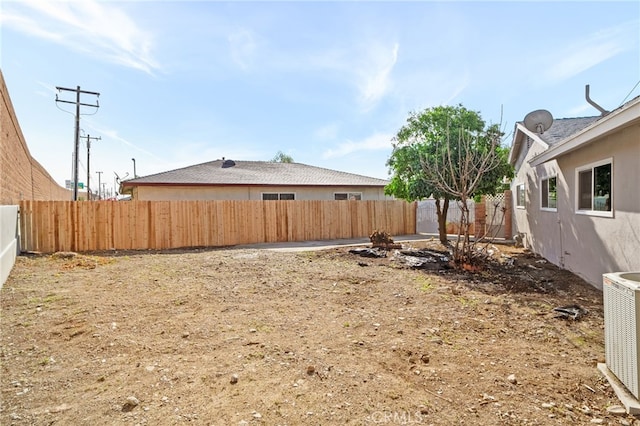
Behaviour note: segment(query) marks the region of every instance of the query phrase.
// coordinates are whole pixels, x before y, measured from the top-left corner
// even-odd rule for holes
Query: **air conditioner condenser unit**
[[[603,293],[605,336],[605,358],[607,367],[629,391],[636,399],[640,399],[640,284],[640,272],[619,272],[603,274]]]

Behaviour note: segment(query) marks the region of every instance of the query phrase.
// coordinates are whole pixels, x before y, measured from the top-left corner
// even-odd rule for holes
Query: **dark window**
[[[611,211],[611,195],[612,190],[611,171],[611,164],[609,163],[594,168],[594,204],[593,209],[597,211]]]
[[[295,194],[293,193],[263,193],[262,196],[262,200],[295,200]]]
[[[361,200],[362,198],[362,193],[354,193],[350,192],[348,193],[335,193],[334,195],[334,199],[337,200]]]
[[[525,205],[525,186],[522,182],[522,184],[518,184],[516,188],[516,206],[520,207],[524,207]]]
[[[612,162],[605,162],[592,167],[590,166],[577,171],[578,192],[577,209],[583,211],[589,211],[608,212],[612,211]]]
[[[557,191],[556,186],[557,178],[555,177],[551,177],[553,178],[543,179],[541,183],[541,208],[556,209],[557,207]]]
[[[578,192],[579,199],[578,200],[578,209],[583,210],[591,210],[592,204],[592,171],[590,168],[589,170],[578,172],[578,183],[579,187]]]

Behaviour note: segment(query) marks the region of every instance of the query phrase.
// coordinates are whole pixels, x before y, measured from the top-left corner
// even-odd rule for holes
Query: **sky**
[[[87,136],[101,140],[90,140],[90,186],[95,192],[100,177],[103,188],[113,194],[116,177],[125,179],[143,176],[220,159],[268,161],[281,151],[300,163],[384,179],[390,176],[386,163],[393,149],[392,140],[411,113],[442,105],[460,105],[478,112],[487,124],[500,124],[505,132],[504,144],[509,147],[515,124],[533,110],[546,109],[556,118],[594,116],[600,113],[585,100],[585,85],[590,85],[590,98],[609,111],[640,94],[640,1],[511,2],[413,1],[100,1],[2,0],[0,7],[0,67],[29,150],[61,186],[73,178],[75,106],[58,100],[76,102],[76,93],[58,87],[101,93],[99,97],[82,93],[80,102],[100,107],[81,106],[78,182],[87,182]]]

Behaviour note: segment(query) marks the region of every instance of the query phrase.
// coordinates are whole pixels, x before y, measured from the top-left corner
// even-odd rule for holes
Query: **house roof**
[[[546,150],[565,139],[587,127],[602,117],[600,116],[591,116],[593,117],[567,118],[554,119],[550,128],[541,134],[535,132],[528,129],[524,126],[524,122],[520,122],[516,123],[514,135],[514,140],[509,155],[509,160],[511,164],[515,163],[519,151],[524,141],[527,137],[539,142]]]
[[[589,126],[591,124],[601,118],[601,116],[594,116],[590,117],[570,118],[563,118],[554,120],[550,128],[541,135],[538,136],[550,146],[554,146],[554,145]]]
[[[360,186],[381,187],[388,184],[387,180],[370,177],[297,163],[287,163],[256,161],[215,160],[208,162],[125,181],[122,182],[123,188],[141,185],[199,185],[209,186],[236,185],[301,186]]]
[[[603,138],[612,133],[628,126],[640,124],[640,96],[635,98],[603,117],[597,117],[593,122],[558,141],[547,150],[530,160],[531,166],[536,166],[564,155],[583,147],[598,140],[603,140]]]

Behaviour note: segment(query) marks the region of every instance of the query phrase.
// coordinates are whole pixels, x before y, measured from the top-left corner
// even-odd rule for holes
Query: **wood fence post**
[[[484,237],[486,233],[486,199],[484,195],[483,195],[480,202],[476,202],[474,208],[475,208],[475,212],[474,231],[476,239],[480,239]]]
[[[507,189],[504,193],[504,209],[505,207],[504,216],[504,239],[509,240],[513,237],[512,228],[513,204],[512,195],[512,191]]]

